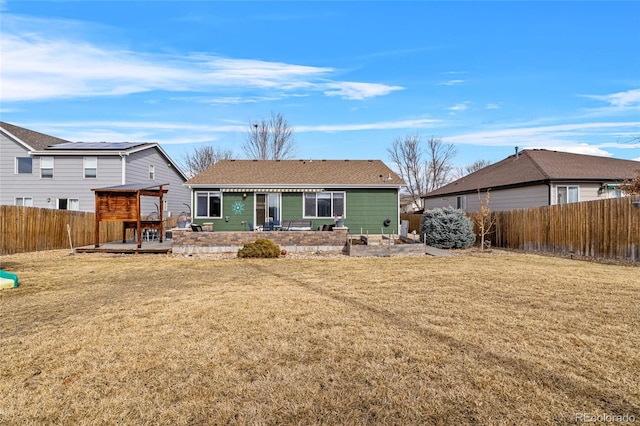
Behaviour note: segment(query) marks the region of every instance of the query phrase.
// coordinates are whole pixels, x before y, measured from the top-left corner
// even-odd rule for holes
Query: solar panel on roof
[[[146,144],[145,142],[69,142],[47,147],[50,150],[124,150],[129,149]]]

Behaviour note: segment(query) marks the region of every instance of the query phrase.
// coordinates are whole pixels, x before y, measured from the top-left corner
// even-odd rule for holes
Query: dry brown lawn
[[[159,255],[69,255],[64,251],[0,257],[0,268],[19,274],[20,288],[0,291],[0,423],[93,425],[98,424],[534,424],[581,423],[580,414],[640,419],[640,268],[510,253],[463,255],[451,257],[273,259],[269,260],[218,260]]]

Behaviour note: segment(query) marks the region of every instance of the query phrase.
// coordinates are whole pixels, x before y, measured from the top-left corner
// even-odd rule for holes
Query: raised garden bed
[[[415,255],[422,255],[426,254],[426,249],[424,244],[419,241],[415,241],[409,238],[400,237],[391,239],[389,236],[365,236],[350,238],[347,247],[347,255],[358,257],[370,256],[385,257]]]

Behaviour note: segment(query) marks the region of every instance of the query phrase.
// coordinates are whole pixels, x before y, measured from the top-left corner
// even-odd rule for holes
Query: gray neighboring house
[[[518,152],[497,163],[488,166],[446,185],[423,196],[425,209],[450,206],[474,212],[479,210],[478,190],[480,190],[480,199],[484,202],[486,191],[490,190],[490,207],[493,212],[548,205],[552,205],[621,197],[620,185],[624,180],[633,178],[640,169],[640,162],[636,161],[569,153],[540,149],[533,149]]]
[[[157,143],[103,142],[72,142],[27,129],[5,122],[0,122],[0,204],[93,212],[95,208],[95,194],[91,189],[136,183],[167,184],[168,193],[164,197],[164,216],[175,215],[189,208],[190,190],[184,186],[186,176]],[[156,212],[155,199],[142,197],[142,214]]]

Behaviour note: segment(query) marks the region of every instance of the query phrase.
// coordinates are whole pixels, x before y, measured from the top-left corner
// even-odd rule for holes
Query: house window
[[[155,180],[155,166],[153,165],[149,165],[149,179],[151,180]]]
[[[578,190],[578,186],[557,186],[557,204],[564,204],[577,202],[579,201]]]
[[[608,198],[621,198],[622,196],[622,190],[618,187],[619,188],[609,189],[608,194]]]
[[[315,218],[331,218],[339,216],[345,217],[345,192],[320,192],[318,193],[304,193],[304,217]]]
[[[32,158],[30,157],[16,157],[16,173],[19,174],[31,174],[32,172]]]
[[[456,207],[457,209],[466,210],[466,195],[456,196]]]
[[[53,157],[41,157],[40,160],[40,164],[41,178],[53,178],[53,172],[54,162]]]
[[[621,198],[622,196],[622,191],[619,184],[606,184],[601,187],[598,192],[599,195],[603,193],[605,194],[606,198]]]
[[[221,192],[215,191],[217,192],[196,192],[196,216],[203,218],[219,218],[223,216],[221,214],[222,210],[222,199]]]
[[[33,201],[32,197],[17,197],[15,200],[15,205],[18,206],[22,206],[33,207]]]
[[[63,210],[69,210],[78,211],[79,209],[79,199],[69,199],[59,198],[57,201],[57,208]]]
[[[84,157],[84,177],[87,178],[96,178],[97,176],[97,157]]]

